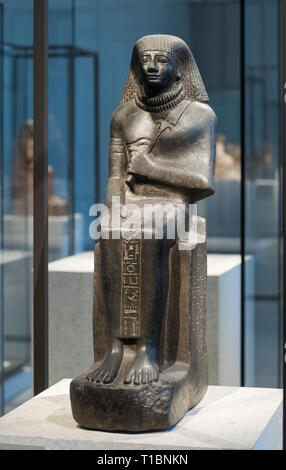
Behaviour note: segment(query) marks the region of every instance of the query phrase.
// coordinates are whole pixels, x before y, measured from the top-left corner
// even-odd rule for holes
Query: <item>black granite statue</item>
[[[93,326],[94,330],[94,365],[71,382],[71,401],[74,418],[81,425],[91,429],[137,431],[167,428],[179,421],[188,410],[200,401],[207,389],[207,354],[205,332],[206,310],[206,240],[204,219],[192,215],[197,227],[195,242],[189,231],[181,238],[176,231],[174,237],[169,237],[168,223],[178,215],[170,210],[170,205],[177,206],[190,224],[189,206],[214,193],[215,130],[216,116],[208,104],[208,96],[192,54],[186,43],[177,37],[166,35],[153,35],[141,38],[134,46],[130,68],[120,104],[112,116],[109,155],[110,172],[106,196],[106,206],[111,209],[114,196],[125,207],[115,225],[108,218],[102,221],[102,237],[95,247],[94,296]],[[145,210],[146,204],[158,207],[163,214],[162,236],[158,237],[153,223],[154,219]],[[117,238],[113,236],[120,223],[131,228],[131,221],[137,223],[137,236],[131,230]]]

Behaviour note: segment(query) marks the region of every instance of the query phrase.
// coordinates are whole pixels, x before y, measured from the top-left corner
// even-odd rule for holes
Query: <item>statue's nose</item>
[[[148,72],[154,72],[158,71],[158,68],[155,62],[156,61],[151,61],[148,66]]]

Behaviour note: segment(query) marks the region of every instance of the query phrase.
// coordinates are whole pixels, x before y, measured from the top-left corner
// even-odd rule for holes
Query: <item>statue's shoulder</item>
[[[211,122],[215,124],[217,119],[216,115],[211,106],[206,103],[204,103],[197,101],[191,101],[190,106],[188,106],[187,111],[191,114],[195,113],[198,120],[199,119],[203,121],[201,122]]]
[[[126,103],[122,104],[121,104],[115,109],[111,117],[111,126],[116,128],[120,127],[127,117],[132,113],[136,111],[137,109],[136,105],[134,100],[132,100]]]

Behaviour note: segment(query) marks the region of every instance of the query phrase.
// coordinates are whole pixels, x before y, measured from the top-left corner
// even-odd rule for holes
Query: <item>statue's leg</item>
[[[125,379],[125,383],[149,383],[158,379],[159,371],[159,358],[160,338],[162,330],[168,286],[169,257],[170,249],[175,241],[165,239],[149,240],[143,239],[138,241],[140,252],[140,262],[138,266],[140,277],[139,291],[140,303],[138,315],[140,325],[135,329],[128,327],[126,333],[122,327],[123,310],[122,299],[124,288],[123,273],[124,244],[125,240],[101,240],[100,244],[102,264],[102,280],[104,297],[109,318],[108,323],[110,331],[110,344],[106,355],[98,367],[87,375],[88,380],[100,383],[112,383],[118,374],[123,357],[124,341],[131,339],[136,343],[136,354],[135,359]],[[128,304],[135,308],[135,304],[131,300]]]
[[[168,288],[169,264],[169,257],[170,249],[174,241],[165,239],[159,240],[147,240],[143,239],[140,241],[141,247],[141,281],[140,304],[140,334],[137,340],[136,356],[132,365],[125,379],[125,383],[133,383],[135,384],[148,383],[158,380],[159,372],[159,357],[160,339],[164,318],[165,307]]]
[[[122,247],[122,240],[100,239],[100,245],[102,264],[101,269],[102,277],[103,293],[106,305],[106,311],[108,315],[109,334],[110,342],[108,346],[107,353],[102,361],[95,370],[91,371],[87,376],[87,379],[99,383],[112,383],[115,379],[118,373],[123,357],[123,343],[119,336],[120,311],[121,285],[121,276],[120,263]]]

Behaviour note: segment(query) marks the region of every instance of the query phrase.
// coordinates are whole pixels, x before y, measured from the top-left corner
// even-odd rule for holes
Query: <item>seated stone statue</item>
[[[112,197],[116,197],[127,211],[122,211],[120,221],[126,224],[137,219],[137,234],[113,239],[113,232],[119,228],[110,224],[110,218],[102,226],[102,238],[95,248],[94,309],[94,364],[89,370],[71,382],[71,399],[73,414],[77,422],[85,427],[99,429],[137,431],[165,428],[177,422],[191,406],[195,406],[205,393],[207,385],[207,357],[205,336],[206,296],[206,247],[204,219],[196,217],[197,235],[195,243],[190,242],[188,234],[169,236],[168,227],[170,219],[178,217],[178,213],[170,211],[170,204],[176,205],[189,223],[189,206],[214,193],[215,130],[216,116],[208,104],[208,97],[192,54],[186,43],[177,37],[165,35],[144,36],[134,46],[130,68],[119,107],[115,111],[111,120],[109,159],[110,172],[106,195],[106,205],[111,208]],[[152,219],[146,221],[146,205],[160,206],[164,212],[162,236],[157,238]]]

